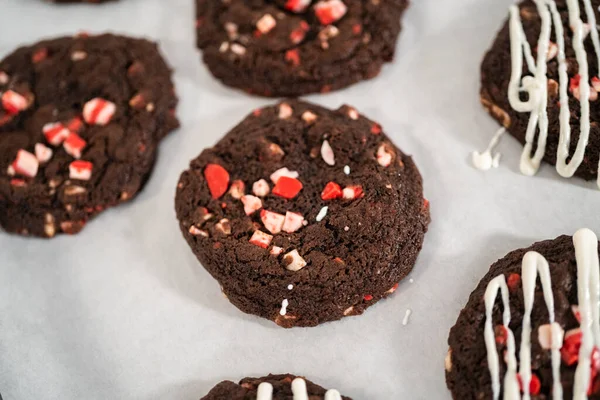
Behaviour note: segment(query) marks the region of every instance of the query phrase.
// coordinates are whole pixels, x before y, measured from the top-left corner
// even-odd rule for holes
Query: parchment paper
[[[327,388],[336,388],[355,399],[449,399],[444,380],[444,359],[448,332],[471,291],[493,262],[511,250],[587,226],[600,234],[600,194],[593,183],[559,178],[553,167],[545,166],[534,179],[517,173],[521,145],[506,136],[499,149],[504,155],[499,169],[484,173],[470,167],[469,152],[486,147],[497,126],[479,105],[479,62],[506,16],[510,0],[417,0],[406,14],[396,61],[377,78],[337,93],[307,97],[312,101],[334,108],[346,102],[380,123],[399,146],[413,155],[425,179],[425,192],[431,203],[433,221],[414,272],[391,298],[369,309],[365,315],[309,329],[285,330],[268,321],[241,313],[222,296],[218,284],[201,268],[181,236],[175,217],[173,201],[178,175],[203,148],[211,145],[254,108],[273,102],[229,89],[212,79],[202,64],[194,45],[194,9],[192,0],[126,0],[101,6],[56,6],[36,0],[0,0],[0,56],[41,38],[84,31],[98,33],[108,30],[156,39],[175,72],[182,128],[163,141],[157,167],[146,189],[135,201],[102,214],[75,237],[61,236],[49,241],[0,234],[0,391],[6,400],[53,399],[199,399],[221,380],[284,372],[304,374]],[[401,322],[408,308],[414,311],[406,327]]]

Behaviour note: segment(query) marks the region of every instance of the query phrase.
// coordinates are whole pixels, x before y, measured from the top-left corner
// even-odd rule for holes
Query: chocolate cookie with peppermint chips
[[[155,160],[160,139],[179,125],[174,113],[177,102],[171,78],[171,72],[159,53],[155,44],[145,40],[112,35],[83,36],[46,40],[32,46],[19,48],[0,62],[0,225],[9,232],[52,238],[57,233],[78,233],[90,218],[107,208],[132,199],[147,181]]]
[[[205,396],[199,400],[287,400],[293,398],[317,400],[317,399],[330,400],[352,400],[351,398],[340,395],[338,391],[334,389],[327,390],[316,384],[303,378],[289,374],[277,375],[270,375],[265,377],[257,378],[246,378],[242,380],[237,384],[230,381],[223,381],[216,386]]]
[[[383,64],[393,60],[397,38],[401,29],[401,16],[409,4],[408,0],[267,0],[249,1],[241,0],[219,1],[196,0],[197,8],[197,45],[203,52],[204,61],[214,76],[228,85],[262,96],[295,96],[308,93],[336,90],[378,75]]]
[[[301,101],[287,101],[278,105],[256,110],[213,147],[204,150],[181,176],[176,193],[176,210],[183,235],[202,264],[221,285],[224,293],[233,304],[245,312],[272,320],[282,327],[311,326],[361,313],[368,307],[394,292],[399,281],[411,271],[421,247],[429,221],[429,203],[423,198],[422,179],[411,157],[404,154],[386,137],[379,125],[362,116],[352,107],[346,106],[334,111]]]
[[[519,398],[527,390],[532,399],[581,399],[600,399],[600,338],[591,332],[598,324],[598,303],[594,301],[600,286],[598,275],[598,237],[588,229],[581,229],[572,236],[561,236],[555,239],[539,242],[527,248],[516,250],[494,263],[475,289],[450,332],[448,341],[449,347],[445,363],[447,384],[454,399],[476,399]]]

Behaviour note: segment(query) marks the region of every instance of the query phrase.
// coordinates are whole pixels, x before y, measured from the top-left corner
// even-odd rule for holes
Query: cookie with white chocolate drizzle
[[[197,12],[197,45],[203,52],[203,60],[214,76],[227,85],[245,90],[254,94],[266,96],[294,96],[314,92],[326,92],[338,89],[378,75],[384,63],[392,61],[401,27],[400,18],[409,4],[409,0],[240,0],[216,1],[196,0]]]
[[[450,333],[449,342],[450,347],[446,361],[446,376],[448,385],[455,399],[526,399],[530,398],[577,399],[600,399],[600,270],[598,250],[598,237],[589,229],[580,229],[573,237],[563,236],[556,239],[535,244],[529,248],[515,251],[495,263],[473,293]]]
[[[233,304],[245,312],[269,319],[284,327],[310,326],[362,313],[365,309],[394,292],[398,284],[412,269],[420,250],[429,221],[429,204],[423,197],[421,177],[412,159],[392,144],[379,125],[360,115],[354,108],[346,106],[334,111],[301,101],[287,101],[278,105],[256,110],[214,146],[204,150],[181,176],[176,194],[176,210],[182,233],[201,263],[221,285],[224,293]]]
[[[223,381],[216,386],[205,396],[199,400],[309,400],[307,399],[316,400],[320,399],[325,400],[353,400],[345,396],[341,396],[337,390],[333,389],[327,390],[316,384],[303,378],[288,374],[283,375],[270,375],[260,378],[246,378],[240,381],[239,384],[229,381]]]
[[[20,48],[0,61],[0,225],[9,232],[50,238],[59,233],[78,233],[89,219],[108,208],[130,200],[140,191],[150,175],[161,139],[178,125],[174,112],[177,101],[171,80],[171,72],[161,56],[155,44],[145,40],[112,35],[91,36],[80,35],[43,41],[34,45]]]
[[[520,168],[522,174],[533,175],[538,171],[542,160],[554,165],[561,176],[566,177],[578,176],[588,180],[599,179],[600,133],[600,101],[598,95],[600,84],[598,69],[600,57],[600,41],[596,22],[599,17],[600,0],[527,0],[517,5],[511,6],[509,18],[484,59],[482,66],[482,80],[481,101],[490,114],[524,145]]]

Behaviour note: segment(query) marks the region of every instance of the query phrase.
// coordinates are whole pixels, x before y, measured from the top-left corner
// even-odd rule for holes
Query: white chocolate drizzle
[[[504,307],[502,323],[507,335],[505,362],[507,364],[503,390],[505,400],[530,399],[529,389],[531,380],[531,315],[535,294],[536,282],[539,277],[552,331],[551,355],[553,383],[552,396],[553,400],[561,400],[563,396],[560,374],[562,338],[561,327],[554,320],[554,302],[549,264],[540,253],[530,251],[522,259],[522,280],[524,309],[519,357],[520,361],[519,374],[522,381],[523,394],[521,398],[517,372],[517,365],[515,345],[513,332],[509,329],[510,317],[509,293],[504,275],[500,275],[491,280],[486,289],[484,298],[486,313],[484,332],[488,363],[492,384],[493,399],[497,400],[500,394],[499,357],[496,348],[495,336],[492,318],[492,313],[499,290]],[[579,353],[579,360],[575,375],[573,399],[578,400],[587,399],[591,366],[590,358],[594,348],[600,345],[600,266],[598,256],[598,238],[590,229],[580,229],[573,237],[577,266],[577,284],[579,307],[581,318],[582,344]]]
[[[481,152],[475,151],[472,154],[472,162],[474,167],[482,171],[486,171],[492,168],[498,168],[501,155],[502,154],[498,153],[492,154],[495,148],[498,144],[502,136],[506,132],[506,128],[500,128],[493,137],[485,151]]]
[[[558,48],[557,56],[559,68],[560,132],[557,156],[556,169],[561,176],[568,178],[572,177],[583,161],[590,134],[590,94],[588,60],[584,45],[585,33],[584,24],[580,17],[579,0],[567,0],[570,25],[574,33],[572,43],[579,69],[580,80],[579,95],[581,110],[579,139],[574,153],[570,156],[571,133],[568,89],[569,81],[565,52],[564,29],[561,18],[554,0],[534,0],[541,19],[541,29],[537,49],[537,61],[533,58],[530,46],[525,35],[518,6],[514,5],[510,7],[511,76],[508,90],[508,98],[513,109],[518,112],[530,112],[530,117],[526,132],[526,141],[521,158],[520,169],[524,175],[534,175],[538,170],[546,149],[548,133],[548,121],[547,106],[548,96],[547,59],[551,34],[553,25]],[[595,16],[590,0],[583,0],[589,26],[596,26]],[[600,42],[597,30],[591,29],[591,36],[598,62],[600,62]],[[523,56],[531,75],[523,76]],[[521,101],[520,92],[527,92],[528,101]],[[531,155],[537,133],[536,152]],[[600,172],[597,182],[600,187]]]
[[[306,384],[303,378],[295,378],[292,382],[291,387],[293,395],[293,400],[309,400]],[[267,382],[262,382],[258,387],[256,400],[272,400],[273,390],[273,386]],[[330,389],[325,393],[324,400],[342,400],[341,394],[335,389]]]

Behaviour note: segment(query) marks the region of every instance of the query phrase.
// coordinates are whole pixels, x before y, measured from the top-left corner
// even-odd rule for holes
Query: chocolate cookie
[[[319,399],[328,400],[352,400],[351,398],[343,396],[335,389],[327,390],[307,380],[288,374],[283,375],[270,375],[266,377],[258,378],[246,378],[242,380],[237,384],[230,381],[223,381],[216,386],[205,396],[199,400],[280,400],[299,399],[308,399],[315,400]]]
[[[378,75],[384,62],[392,61],[395,51],[396,41],[401,29],[400,18],[410,2],[406,0],[328,0],[322,1],[300,0],[215,1],[197,0],[197,45],[203,52],[204,61],[214,76],[228,85],[245,90],[251,93],[266,96],[294,96],[314,92],[326,92],[339,89]]]
[[[18,49],[0,62],[0,225],[9,232],[53,238],[56,233],[78,233],[89,219],[105,209],[132,199],[148,179],[156,157],[159,141],[178,125],[174,112],[177,101],[170,77],[171,73],[154,44],[145,40],[111,35],[58,38]]]
[[[494,264],[472,294],[451,331],[448,342],[450,347],[446,360],[446,380],[454,399],[488,399],[517,398],[527,390],[533,399],[578,398],[600,399],[600,337],[592,332],[599,328],[598,295],[600,288],[598,256],[598,239],[592,231],[583,228],[572,236],[562,236],[556,239],[540,242],[528,248],[514,251]],[[579,377],[575,380],[576,370]]]
[[[412,159],[395,147],[383,133],[381,127],[346,105],[335,112],[306,102],[290,101],[274,106],[256,110],[229,133],[214,147],[204,150],[181,176],[176,194],[176,212],[185,238],[202,264],[222,286],[222,290],[232,303],[243,311],[269,319],[284,327],[313,326],[347,316],[360,314],[368,307],[394,292],[399,281],[410,272],[420,251],[429,220],[429,206],[423,195],[421,177]]]
[[[539,9],[534,1],[526,0],[519,5],[511,6],[509,19],[499,33],[490,51],[486,54],[482,66],[482,78],[481,101],[491,115],[525,146],[521,164],[521,171],[528,176],[536,173],[542,160],[555,165],[559,174],[565,177],[578,176],[590,181],[597,178],[600,152],[600,101],[598,97],[600,82],[598,75],[598,59],[600,52],[596,22],[600,16],[598,10],[600,0],[581,0],[569,9],[566,0],[553,0],[545,3],[541,1]],[[570,17],[577,23],[570,24]],[[590,6],[588,15],[586,4]]]

